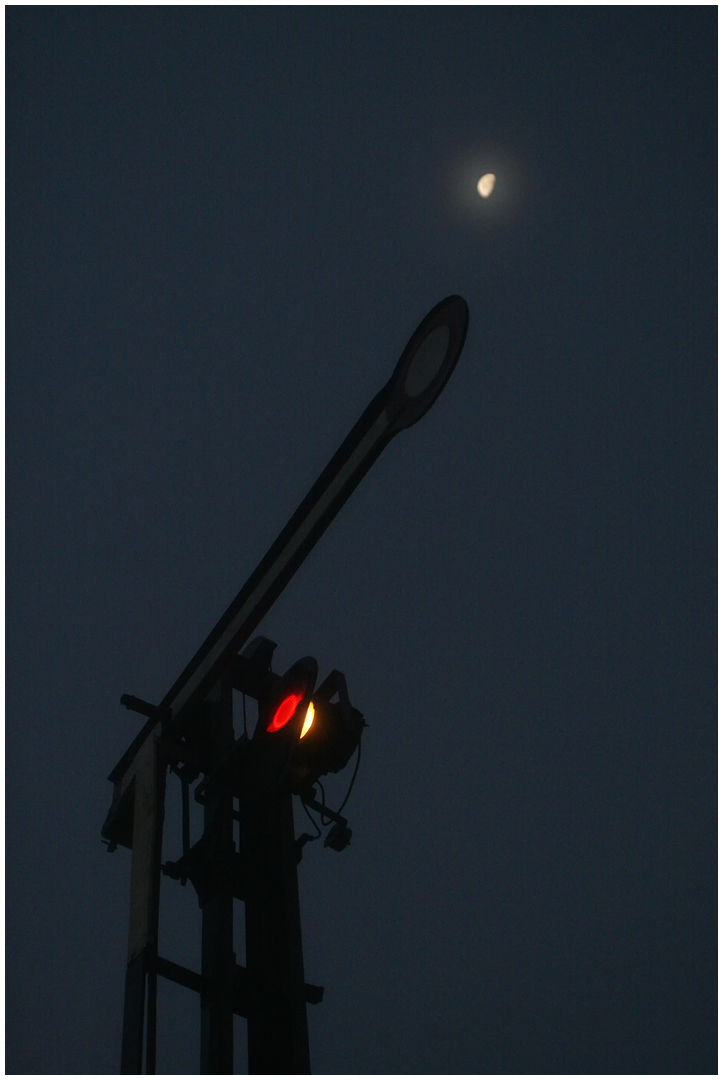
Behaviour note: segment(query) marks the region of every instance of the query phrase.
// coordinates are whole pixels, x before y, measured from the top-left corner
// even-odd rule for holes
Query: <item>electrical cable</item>
[[[302,798],[301,803],[303,808],[307,816],[316,830],[316,836],[311,838],[312,840],[320,838],[322,834],[320,829],[317,823],[312,816],[309,809],[305,803]]]
[[[359,769],[361,754],[361,737],[358,745],[357,758],[352,777],[345,797],[340,806],[335,812],[336,815],[340,815],[349,798]],[[317,780],[316,783],[320,789],[322,794],[322,805],[323,809],[320,813],[321,824],[325,826],[335,820],[327,817],[326,808],[326,800],[324,788],[320,780]]]
[[[325,826],[331,823],[335,819],[331,818],[326,819],[326,800],[324,788],[320,780],[316,781],[321,791],[322,795],[322,809],[320,812],[320,816],[321,824]]]
[[[357,760],[347,793],[341,805],[336,812],[340,814],[345,805],[348,800],[352,790],[357,774],[359,768],[361,752],[361,736],[360,738],[358,746]]]

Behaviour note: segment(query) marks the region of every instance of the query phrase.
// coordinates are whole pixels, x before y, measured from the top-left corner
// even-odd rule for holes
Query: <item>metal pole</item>
[[[310,1063],[292,799],[291,793],[286,792],[269,799],[259,798],[244,800],[242,819],[247,860],[246,955],[250,992],[248,1023],[248,1073],[300,1074],[310,1072]]]
[[[207,789],[204,811],[204,840],[210,873],[207,879],[208,888],[202,906],[202,947],[201,972],[209,988],[201,995],[201,1040],[200,1073],[205,1074],[233,1074],[233,993],[235,958],[233,951],[233,890],[232,877],[228,870],[234,858],[232,782],[229,776],[220,775]],[[224,679],[218,683],[205,702],[208,714],[203,720],[210,744],[212,768],[221,764],[232,749],[234,741],[232,691],[230,680]]]
[[[128,955],[125,988],[121,1067],[121,1074],[141,1074],[143,1058],[145,989],[147,976],[149,980],[148,1009],[147,1072],[155,1072],[155,963],[157,956],[161,856],[165,790],[165,765],[158,737],[153,735],[144,745],[139,755],[134,781],[130,911]]]

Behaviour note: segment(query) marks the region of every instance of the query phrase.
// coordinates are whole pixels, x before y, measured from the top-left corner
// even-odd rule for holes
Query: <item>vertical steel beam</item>
[[[144,745],[139,753],[134,781],[133,824],[129,932],[121,1061],[121,1074],[138,1074],[142,1072],[143,1056],[144,1012],[146,979],[155,980],[155,964],[158,948],[158,928],[161,856],[165,790],[165,762],[161,753],[159,738],[153,735]],[[149,987],[148,1001],[149,1019],[147,1046],[147,1072],[155,1072],[155,985]]]
[[[221,772],[207,788],[204,812],[204,841],[209,870],[202,906],[202,949],[201,968],[209,989],[201,996],[201,1044],[200,1073],[205,1074],[233,1074],[233,989],[235,958],[233,951],[233,885],[230,871],[235,851],[233,833],[233,798],[231,777]],[[219,768],[231,751],[234,742],[232,688],[229,680],[225,679],[218,683],[206,700],[207,715],[204,720],[210,746],[212,768]]]
[[[310,1072],[310,1064],[292,798],[286,791],[270,799],[245,799],[242,817],[248,874],[246,908],[246,948],[250,993],[248,1024],[248,1060],[249,1074],[297,1074]]]
[[[147,969],[146,962],[146,954],[145,949],[126,965],[123,1024],[120,1074],[138,1074],[142,1072],[144,1024],[145,987]]]

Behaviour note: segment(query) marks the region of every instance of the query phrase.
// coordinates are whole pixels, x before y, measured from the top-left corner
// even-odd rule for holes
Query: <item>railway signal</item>
[[[233,1072],[232,1021],[234,1011],[248,1019],[249,1072],[309,1072],[306,1003],[320,1001],[321,991],[304,982],[296,868],[301,848],[294,836],[292,796],[333,824],[324,844],[341,851],[352,836],[345,819],[318,801],[315,790],[323,775],[341,770],[360,749],[364,718],[350,703],[343,674],[335,670],[316,688],[317,662],[306,656],[281,677],[271,671],[274,644],[262,638],[241,649],[370,467],[397,433],[417,422],[437,399],[456,365],[466,337],[469,310],[461,296],[449,296],[430,311],[409,340],[387,384],[375,396],[274,543],[157,707],[125,694],[122,702],[148,719],[110,774],[114,797],[101,833],[111,852],[121,845],[132,849],[131,908],[121,1064],[121,1072],[141,1073],[145,1041],[147,1072],[155,1072],[156,981],[159,974],[201,993],[201,1072]],[[183,789],[183,856],[163,867],[168,876],[194,884],[203,913],[201,974],[192,972],[158,955],[158,922],[165,787],[168,766],[179,775]],[[232,695],[237,688],[259,701],[259,722],[252,738],[234,739]],[[247,966],[236,965],[232,950],[233,897],[245,900],[246,910]],[[188,808],[190,786],[198,781],[193,797],[204,805],[204,832],[197,844],[190,844]],[[242,829],[237,850],[233,838],[234,818]]]

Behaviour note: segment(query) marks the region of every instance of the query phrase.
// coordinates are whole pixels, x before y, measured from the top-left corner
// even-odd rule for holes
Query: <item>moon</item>
[[[495,186],[496,180],[495,174],[491,173],[487,173],[480,178],[477,184],[477,188],[479,195],[483,198],[488,198],[491,194]]]

